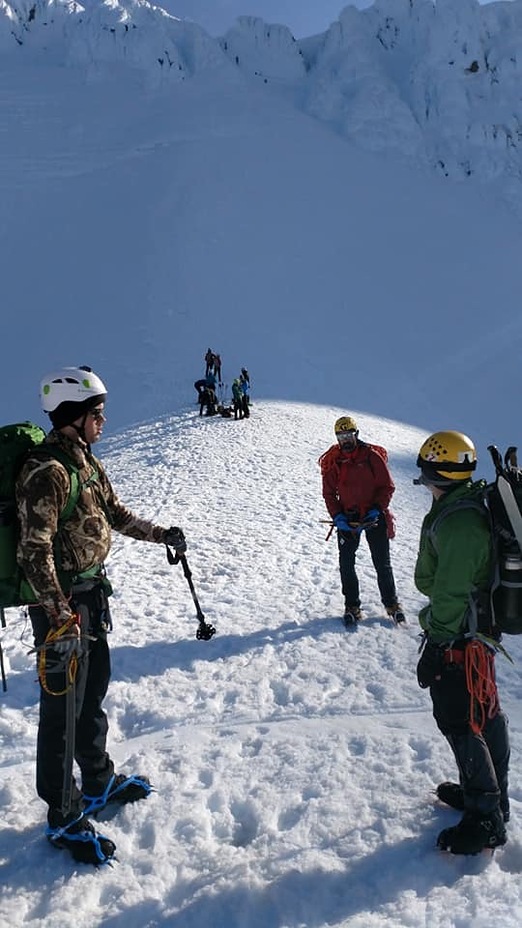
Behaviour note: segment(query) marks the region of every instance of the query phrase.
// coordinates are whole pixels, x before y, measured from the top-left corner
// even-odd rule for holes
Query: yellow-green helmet
[[[356,421],[350,416],[342,416],[335,421],[334,430],[336,434],[342,434],[340,433],[352,431],[357,432],[358,430]]]
[[[425,482],[438,486],[443,486],[453,481],[465,481],[471,478],[472,474],[476,467],[477,459],[475,447],[470,438],[461,432],[453,431],[440,431],[431,435],[421,446],[417,460],[417,466],[421,468],[422,474]]]

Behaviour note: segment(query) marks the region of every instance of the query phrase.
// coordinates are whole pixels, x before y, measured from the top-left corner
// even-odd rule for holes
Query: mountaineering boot
[[[466,812],[461,820],[456,826],[445,829],[438,835],[437,846],[443,850],[447,850],[454,854],[473,855],[480,853],[483,849],[493,849],[506,843],[507,837],[500,808],[482,816],[478,813]]]
[[[123,773],[111,777],[103,793],[97,796],[83,795],[85,807],[83,812],[88,815],[98,812],[110,803],[117,803],[121,805],[147,798],[153,789],[148,778],[135,775],[127,777]]]
[[[450,781],[445,781],[437,786],[436,793],[440,801],[454,809],[460,811],[464,811],[464,795],[462,787],[458,784]],[[506,795],[500,795],[500,810],[505,824],[510,820],[510,811],[509,800]]]
[[[355,626],[362,616],[361,610],[359,606],[354,605],[350,605],[347,603],[345,603],[344,622],[347,627],[351,627]]]
[[[116,845],[107,837],[96,832],[92,823],[82,814],[65,825],[54,827],[50,825],[46,828],[46,835],[51,844],[56,848],[69,850],[74,860],[78,862],[92,864],[96,866],[109,862],[115,853]]]
[[[404,612],[402,606],[398,603],[386,607],[387,614],[392,618],[393,622],[397,625],[405,624],[406,620]]]
[[[440,801],[454,809],[460,811],[464,811],[464,795],[463,790],[460,784],[449,781],[445,781],[436,787],[436,794]]]

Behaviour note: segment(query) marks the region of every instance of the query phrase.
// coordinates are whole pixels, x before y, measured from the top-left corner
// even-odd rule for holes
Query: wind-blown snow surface
[[[433,800],[436,783],[455,774],[448,748],[431,719],[429,696],[416,685],[418,596],[412,586],[412,569],[421,518],[429,502],[426,491],[412,486],[415,456],[424,432],[355,411],[364,437],[388,445],[397,489],[394,506],[399,521],[392,555],[399,591],[412,624],[405,630],[394,629],[383,614],[367,547],[361,544],[359,563],[365,619],[354,633],[343,631],[335,540],[327,542],[317,457],[331,442],[336,409],[266,402],[254,404],[250,421],[199,418],[192,408],[104,441],[99,450],[123,499],[152,520],[183,525],[187,532],[193,578],[205,617],[218,628],[210,643],[196,641],[197,618],[181,569],[168,567],[163,548],[116,537],[108,569],[116,589],[113,604],[113,677],[107,701],[110,748],[120,770],[148,773],[159,791],[101,824],[118,846],[118,863],[94,872],[48,846],[42,834],[44,807],[34,792],[34,755],[38,700],[27,623],[12,609],[3,642],[7,653],[9,688],[1,703],[0,859],[2,924],[78,928],[148,928],[153,926],[247,928],[347,926],[361,928],[435,928],[518,927],[522,914],[522,829],[520,642],[510,638],[508,647],[517,664],[497,659],[501,696],[511,719],[513,812],[508,845],[492,857],[461,859],[435,851],[436,834],[459,817]]]

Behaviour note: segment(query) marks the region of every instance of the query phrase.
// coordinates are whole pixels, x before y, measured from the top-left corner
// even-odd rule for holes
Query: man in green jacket
[[[489,524],[479,504],[481,484],[473,483],[470,478],[476,467],[476,449],[468,437],[454,430],[434,433],[422,445],[416,462],[422,473],[415,483],[426,485],[433,497],[432,507],[423,522],[415,573],[415,585],[430,601],[419,613],[419,622],[424,631],[424,645],[417,669],[419,686],[430,689],[435,721],[453,751],[459,773],[459,783],[444,782],[437,787],[438,799],[465,814],[456,826],[444,829],[438,836],[438,846],[455,854],[475,854],[485,848],[494,848],[507,843],[505,824],[509,817],[508,783],[509,743],[506,718],[500,708],[495,680],[494,652],[477,634],[487,616],[492,554]]]

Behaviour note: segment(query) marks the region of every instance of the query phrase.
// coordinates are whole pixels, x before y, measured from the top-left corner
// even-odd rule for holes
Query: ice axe
[[[7,685],[4,662],[2,647],[0,640],[0,672],[2,683],[2,688],[5,693],[7,690]],[[0,617],[1,625],[4,629],[6,626],[4,608],[0,606]]]
[[[197,597],[192,579],[192,575],[187,560],[186,555],[177,553],[174,555],[171,549],[166,545],[168,563],[174,565],[180,562],[189,586],[199,622],[198,628],[196,632],[196,638],[199,640],[209,640],[215,635],[216,630],[213,625],[206,622]]]
[[[71,811],[73,784],[73,765],[75,749],[76,705],[76,677],[77,661],[76,657],[70,657],[66,665],[66,683],[67,687],[65,695],[65,727],[64,736],[65,746],[63,768],[62,806],[61,811],[65,819]]]
[[[341,534],[348,531],[352,534],[360,534],[368,529],[376,526],[378,522],[378,517],[370,517],[372,518],[367,518],[360,521],[351,520],[349,523],[349,529],[343,530],[342,529]],[[320,523],[328,524],[330,528],[325,540],[329,540],[336,526],[332,520],[320,519]]]

